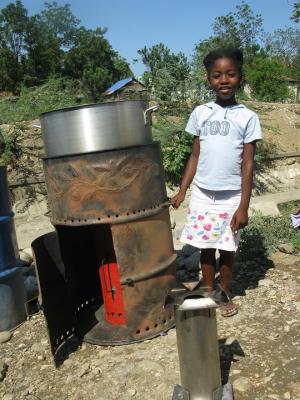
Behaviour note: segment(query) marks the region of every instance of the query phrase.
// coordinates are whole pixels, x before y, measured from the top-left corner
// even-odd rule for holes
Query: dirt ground
[[[55,368],[50,350],[46,326],[43,313],[39,312],[14,331],[13,336],[9,342],[0,345],[0,377],[2,367],[4,378],[0,385],[0,398],[4,400],[89,400],[171,400],[174,385],[180,381],[175,329],[162,333],[159,337],[139,343],[123,346],[96,346],[74,340],[74,348],[78,347],[76,351],[71,352],[59,368]],[[285,399],[300,400],[300,370],[299,353],[300,349],[299,328],[300,299],[299,295],[300,283],[299,273],[300,263],[300,255],[292,255],[276,252],[268,259],[256,259],[236,265],[233,283],[235,301],[239,306],[239,314],[230,318],[222,318],[217,310],[219,346],[223,384],[228,381],[234,385],[235,400],[250,400]],[[27,241],[39,234],[38,230],[30,231],[30,224],[40,226],[42,231],[47,230],[47,223],[44,216],[42,221],[17,221],[17,233],[27,235]]]
[[[300,152],[300,104],[283,104],[273,103],[251,102],[245,102],[249,107],[259,115],[260,120],[263,132],[263,136],[264,142],[273,145],[277,153]]]

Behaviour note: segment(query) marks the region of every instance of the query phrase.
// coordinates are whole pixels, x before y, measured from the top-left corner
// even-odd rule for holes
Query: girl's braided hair
[[[241,50],[236,48],[219,48],[214,50],[207,54],[203,61],[203,63],[205,67],[207,72],[209,73],[212,66],[217,59],[224,58],[229,58],[235,61],[236,64],[239,72],[240,76],[242,76],[243,58],[243,54]]]

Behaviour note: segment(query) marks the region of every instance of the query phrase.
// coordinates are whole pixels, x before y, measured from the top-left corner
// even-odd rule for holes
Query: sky
[[[81,25],[91,29],[98,27],[107,28],[105,36],[117,52],[129,62],[130,66],[136,77],[140,76],[145,69],[141,61],[134,63],[133,60],[139,57],[137,51],[145,46],[150,47],[161,42],[167,46],[174,53],[181,51],[190,59],[193,53],[195,45],[201,40],[206,39],[213,34],[212,25],[216,17],[228,14],[231,11],[236,11],[236,5],[241,4],[240,0],[149,0],[57,0],[58,5],[70,4],[73,14],[81,21]],[[277,29],[295,25],[289,18],[292,12],[292,4],[298,0],[248,0],[247,2],[255,14],[261,14],[263,21],[263,27],[266,32],[272,32]],[[21,0],[30,15],[38,13],[44,8],[44,1],[36,0]],[[0,9],[14,0],[0,0]]]

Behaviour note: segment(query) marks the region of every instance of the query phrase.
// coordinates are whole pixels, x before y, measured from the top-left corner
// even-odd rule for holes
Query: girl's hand
[[[230,226],[233,232],[237,232],[239,229],[243,228],[248,225],[248,210],[243,208],[238,207],[238,208],[234,214],[231,221]]]
[[[185,199],[185,193],[180,191],[179,191],[175,196],[170,199],[170,202],[172,206],[176,209],[178,208]]]

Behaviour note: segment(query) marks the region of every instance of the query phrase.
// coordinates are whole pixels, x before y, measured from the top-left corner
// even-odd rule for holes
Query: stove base
[[[104,305],[98,307],[94,306],[95,309],[89,308],[81,312],[80,316],[78,316],[78,324],[76,330],[76,335],[83,341],[91,344],[108,346],[115,345],[121,345],[139,342],[159,336],[175,326],[173,319],[164,325],[163,330],[158,326],[156,331],[151,330],[146,338],[144,337],[140,339],[137,337],[132,335],[131,332],[126,325],[113,325],[106,321],[104,313],[105,311]]]
[[[201,399],[202,400],[232,400],[234,399],[233,394],[233,389],[232,384],[229,383],[225,384],[221,390],[217,390],[213,393],[211,398],[209,399],[205,397],[206,398]],[[173,397],[172,395],[172,400],[193,400],[188,391],[183,388],[179,385],[177,383],[174,388]],[[200,399],[198,396],[197,399],[201,400]]]

